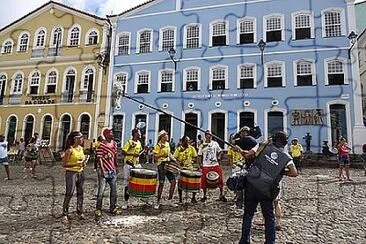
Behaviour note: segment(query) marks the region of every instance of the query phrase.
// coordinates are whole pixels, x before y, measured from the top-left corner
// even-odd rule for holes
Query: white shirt
[[[198,152],[199,157],[200,156],[203,156],[202,162],[204,167],[216,166],[219,165],[217,157],[217,154],[221,152],[221,149],[219,145],[216,141],[212,141],[209,143],[204,142],[204,143],[200,145]]]
[[[6,141],[2,141],[4,142],[0,142],[0,158],[6,158],[8,156],[8,152],[7,148],[8,146],[8,142]]]

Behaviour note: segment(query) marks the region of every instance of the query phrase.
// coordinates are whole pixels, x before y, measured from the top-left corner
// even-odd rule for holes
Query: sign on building
[[[324,120],[323,118],[324,114],[322,109],[310,109],[302,110],[298,109],[300,110],[292,110],[291,113],[291,125],[295,126],[308,125],[322,125],[324,124]]]

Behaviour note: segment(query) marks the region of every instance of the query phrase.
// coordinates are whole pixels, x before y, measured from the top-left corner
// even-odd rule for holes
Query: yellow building
[[[107,90],[108,68],[108,51],[109,25],[106,19],[51,1],[5,27],[0,30],[0,133],[4,134],[9,143],[14,143],[22,138],[27,142],[37,131],[43,140],[47,140],[52,150],[62,150],[67,134],[73,130],[79,130],[83,133],[85,138],[92,139],[97,137],[104,126]]]

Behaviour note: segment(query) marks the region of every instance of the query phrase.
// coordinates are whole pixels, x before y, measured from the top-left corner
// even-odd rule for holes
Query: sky
[[[140,4],[148,0],[53,0],[69,5],[73,7],[99,15],[103,17],[107,14],[117,14]],[[37,8],[49,0],[0,0],[0,28],[5,26],[18,19]],[[366,0],[356,0],[356,3],[366,1]]]

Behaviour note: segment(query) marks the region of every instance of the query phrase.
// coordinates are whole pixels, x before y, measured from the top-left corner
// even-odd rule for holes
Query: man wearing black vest
[[[284,153],[284,148],[287,144],[287,135],[284,131],[279,131],[272,137],[272,143],[266,143],[265,146],[258,149],[257,157],[252,166],[248,171],[246,189],[245,188],[244,211],[242,229],[242,235],[239,244],[250,244],[250,233],[253,216],[259,202],[265,221],[265,244],[275,244],[275,221],[273,201],[278,193],[278,182],[282,179],[282,175],[293,177],[297,177],[297,171],[292,159],[288,154]],[[267,184],[271,181],[271,185]]]

